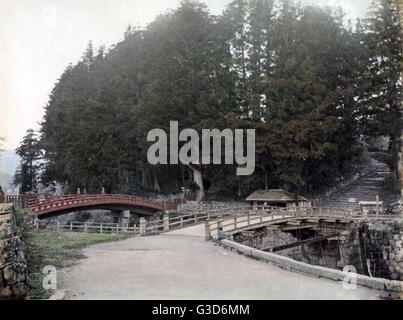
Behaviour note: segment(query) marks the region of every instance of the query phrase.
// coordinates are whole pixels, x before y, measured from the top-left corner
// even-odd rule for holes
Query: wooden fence
[[[139,235],[139,228],[135,225],[132,227],[123,227],[118,224],[114,223],[103,223],[81,222],[73,222],[64,224],[59,222],[49,222],[41,220],[41,221],[35,220],[35,228],[38,230],[42,230],[60,232],[72,232],[91,233],[108,234],[131,233],[134,235]]]

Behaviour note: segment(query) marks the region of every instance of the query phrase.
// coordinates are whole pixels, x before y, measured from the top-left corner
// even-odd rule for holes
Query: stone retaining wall
[[[381,266],[384,269],[383,274],[394,280],[399,280],[403,281],[403,249],[402,245],[403,241],[403,219],[393,220],[377,219],[368,223],[368,227],[365,231],[365,240],[367,248],[367,257],[370,261],[370,270],[374,267],[378,270]]]
[[[346,277],[347,273],[339,270],[309,264],[297,261],[290,258],[259,250],[226,239],[221,241],[221,244],[226,248],[230,248],[235,250],[238,252],[254,258],[268,262],[288,270],[300,272],[308,275],[325,278],[338,281],[343,281]],[[403,281],[390,280],[379,278],[372,278],[364,275],[356,274],[356,284],[368,287],[372,289],[387,291],[392,293],[395,298],[398,297],[403,298]]]
[[[195,212],[209,210],[218,210],[230,207],[248,206],[251,203],[243,202],[237,202],[233,201],[231,202],[209,201],[188,201],[188,202],[184,204],[180,204],[177,211],[180,212]]]
[[[15,221],[12,212],[12,205],[8,204],[1,204],[0,207],[0,300],[9,299],[24,299],[28,298],[28,282],[26,264],[24,252],[24,242],[15,233]]]

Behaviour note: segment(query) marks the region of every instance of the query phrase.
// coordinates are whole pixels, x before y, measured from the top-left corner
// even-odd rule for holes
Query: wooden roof
[[[267,190],[259,190],[255,191],[250,195],[246,198],[246,201],[259,201],[276,202],[280,203],[295,202],[295,195],[292,193],[288,192],[283,189],[271,189]],[[301,196],[299,196],[299,201],[309,201],[309,200]]]

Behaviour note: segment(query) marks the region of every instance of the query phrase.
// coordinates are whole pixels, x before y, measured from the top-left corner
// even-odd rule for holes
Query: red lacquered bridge
[[[96,194],[92,195],[65,195],[61,196],[47,195],[4,195],[0,196],[0,203],[13,203],[21,207],[29,209],[35,212],[39,219],[43,219],[76,211],[82,211],[99,209],[116,211],[123,210],[128,210],[143,215],[151,215],[159,211],[175,210],[180,201],[167,202],[165,201],[161,202],[141,197],[130,195],[108,194]]]

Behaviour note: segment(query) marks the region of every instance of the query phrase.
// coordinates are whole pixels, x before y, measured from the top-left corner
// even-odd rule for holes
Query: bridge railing
[[[27,199],[26,203],[26,207],[34,211],[38,214],[45,213],[55,208],[66,209],[86,204],[92,205],[101,204],[109,204],[113,203],[120,204],[122,203],[127,204],[140,205],[147,206],[156,210],[162,210],[162,204],[158,202],[145,198],[129,195],[105,194],[93,195],[87,194],[85,195],[68,195],[56,196],[52,195],[50,196],[46,195],[32,196]]]
[[[0,203],[11,203],[22,208],[26,208],[27,206],[27,200],[29,199],[29,195],[0,195]]]
[[[263,216],[273,216],[277,214],[281,216],[298,215],[302,216],[307,215],[311,215],[346,216],[358,216],[363,212],[351,210],[350,211],[340,210],[336,210],[332,208],[314,207],[291,207],[285,208],[269,206],[264,206],[243,205],[239,206],[230,206],[224,208],[185,213],[173,216],[165,216],[161,219],[150,221],[144,221],[143,234],[154,234],[197,224],[207,220],[221,219],[227,217],[231,220],[235,216],[240,216],[248,214],[252,217],[257,217],[252,219],[259,219]]]
[[[213,232],[214,233],[218,234],[221,229],[224,232],[231,232],[246,227],[257,227],[260,225],[264,225],[272,221],[277,221],[292,217],[310,217],[337,218],[339,219],[344,218],[354,220],[360,220],[370,218],[396,218],[401,219],[402,215],[396,215],[366,214],[358,210],[339,210],[331,208],[315,207],[291,207],[287,208],[271,207],[255,207],[254,209],[242,214],[235,214],[230,217],[219,216],[215,221],[206,221],[205,226],[205,240],[211,240]]]
[[[253,208],[249,205],[245,206],[234,206],[218,209],[206,210],[194,212],[190,212],[172,216],[165,215],[162,219],[154,220],[150,221],[140,220],[140,230],[144,230],[141,235],[160,233],[193,225],[198,224],[208,219],[215,219],[221,216],[231,216],[236,214],[240,214]],[[142,227],[141,222],[145,225]]]

